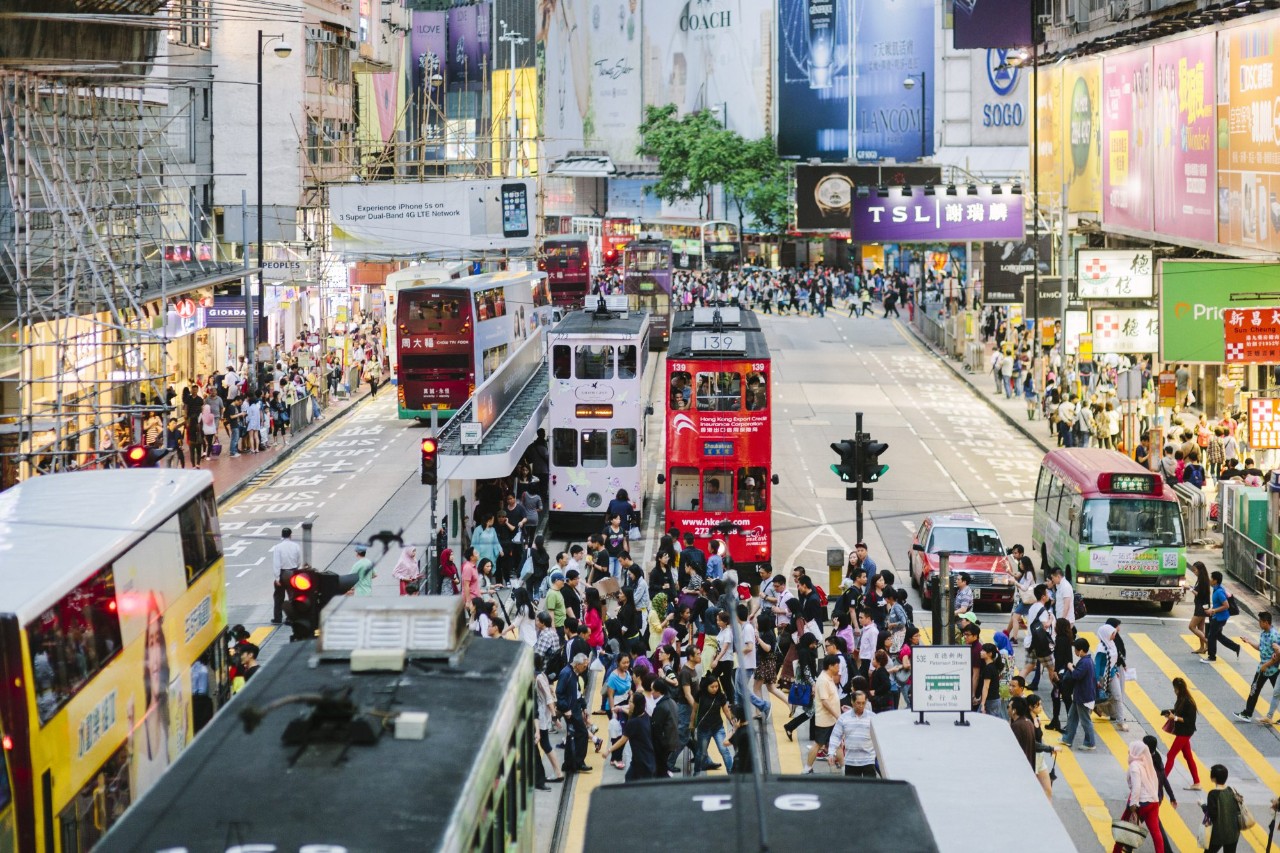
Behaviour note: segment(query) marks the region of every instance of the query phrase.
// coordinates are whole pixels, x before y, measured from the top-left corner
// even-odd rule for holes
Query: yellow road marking
[[[799,745],[787,740],[784,728],[785,723],[789,721],[788,711],[791,706],[771,694],[770,699],[773,709],[770,715],[771,724],[774,736],[774,742],[778,757],[780,772],[785,775],[801,774],[804,768],[804,764]]]
[[[251,633],[248,641],[261,648],[267,639],[277,630],[279,630],[279,626],[273,625],[263,625],[254,629]]]
[[[1112,817],[1105,803],[1091,784],[1071,750],[1063,748],[1057,755],[1057,767],[1095,833],[1103,850],[1112,850],[1114,842],[1111,827]],[[1046,720],[1043,709],[1042,702],[1042,720]]]
[[[1200,719],[1208,723],[1228,745],[1249,767],[1268,790],[1274,791],[1280,789],[1280,775],[1271,764],[1240,732],[1234,723],[1230,721],[1203,695],[1203,691],[1199,691],[1204,701],[1197,701],[1197,710]],[[1130,635],[1164,675],[1171,680],[1175,677],[1181,677],[1193,688],[1193,683],[1146,634],[1136,633]],[[1243,834],[1256,849],[1264,849],[1267,843],[1259,825]],[[1217,668],[1223,674],[1229,671],[1225,668]],[[1238,681],[1239,676],[1233,673]]]
[[[581,853],[584,847],[585,827],[592,792],[600,785],[606,764],[602,756],[597,755],[592,773],[576,773],[570,810],[569,823],[565,831],[565,853]],[[590,678],[586,695],[590,698],[593,694],[593,686],[598,679],[599,673],[589,670]],[[588,760],[595,753],[590,749],[590,734],[588,740]]]
[[[1224,661],[1219,660],[1220,665],[1212,665],[1212,669],[1222,676],[1229,686],[1243,699],[1247,700],[1251,685]],[[1195,645],[1195,638],[1187,635],[1183,635],[1184,640],[1194,649]]]

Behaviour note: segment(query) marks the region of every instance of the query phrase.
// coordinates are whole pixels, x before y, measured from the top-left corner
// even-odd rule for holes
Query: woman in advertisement
[[[145,710],[140,724],[136,725],[132,698],[129,707],[131,765],[133,769],[133,798],[140,797],[157,781],[169,765],[169,680],[170,672],[160,607],[155,593],[148,594],[146,635],[143,653],[143,678]]]

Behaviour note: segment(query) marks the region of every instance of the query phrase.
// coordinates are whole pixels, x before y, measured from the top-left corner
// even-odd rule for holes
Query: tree
[[[704,110],[677,117],[678,109],[674,104],[647,107],[644,120],[640,126],[641,142],[637,149],[638,155],[656,160],[660,177],[648,192],[667,202],[698,200],[700,214],[711,189],[731,168],[736,149],[741,147],[741,137],[723,128],[710,112]]]
[[[788,165],[778,157],[773,140],[767,136],[742,143],[735,168],[729,170],[723,182],[726,195],[738,211],[740,231],[744,224],[745,214],[749,213],[763,232],[774,234],[784,231],[791,217],[790,180]]]

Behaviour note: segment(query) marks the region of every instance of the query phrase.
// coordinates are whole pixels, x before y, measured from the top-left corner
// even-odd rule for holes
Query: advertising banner
[[[848,229],[851,211],[850,207],[855,187],[935,185],[941,183],[941,168],[933,166],[915,166],[893,165],[878,166],[828,165],[813,166],[802,164],[796,166],[796,221],[798,230]]]
[[[1019,240],[1023,233],[1023,196],[1019,194],[992,194],[990,187],[980,187],[978,193],[971,195],[964,191],[957,195],[925,195],[919,187],[912,193],[905,193],[901,187],[890,187],[886,198],[873,191],[863,198],[856,191],[852,203],[852,238],[860,242],[943,242],[977,240]]]
[[[406,126],[412,139],[419,139],[424,132],[430,138],[441,121],[443,104],[443,90],[447,68],[446,60],[447,46],[447,12],[416,12],[412,14],[412,29],[409,37],[407,79],[409,95],[409,114],[406,120]],[[439,80],[433,84],[432,78],[439,74]]]
[[[1220,243],[1280,252],[1280,156],[1276,151],[1275,104],[1280,98],[1280,81],[1274,71],[1280,54],[1280,20],[1275,19],[1219,31],[1217,67],[1218,91],[1218,238]]]
[[[215,296],[213,298],[213,305],[206,309],[206,326],[210,328],[226,328],[243,329],[245,322],[245,306],[243,296]],[[253,315],[255,322],[260,318],[261,312],[255,300],[252,300],[253,310]]]
[[[1066,296],[1066,305],[1064,309],[1063,300],[1064,296],[1061,276],[1041,276],[1039,280],[1039,289],[1034,298],[1035,280],[1028,275],[1024,279],[1024,303],[1026,314],[1039,317],[1042,322],[1058,323],[1064,311],[1084,313],[1084,303],[1079,299],[1074,287],[1074,280],[1069,281]]]
[[[1210,242],[1217,240],[1217,224],[1215,219],[1217,178],[1215,144],[1215,35],[1207,34],[1155,45],[1154,170],[1154,230],[1163,235]]]
[[[1275,292],[1280,275],[1280,265],[1254,263],[1246,261],[1197,261],[1163,260],[1158,263],[1160,310],[1161,360],[1168,362],[1203,363],[1224,363],[1226,359],[1224,340],[1224,313],[1233,309],[1248,310],[1256,307],[1258,293]]]
[[[1150,232],[1152,225],[1152,94],[1153,84],[1152,51],[1150,47],[1141,47],[1105,57],[1103,65],[1102,141],[1104,150],[1102,158],[1104,193],[1102,209],[1104,224]]]
[[[1031,114],[1029,103],[1029,70],[1008,65],[1009,49],[990,49],[985,51],[975,51],[970,54],[970,123],[972,144],[984,146],[1027,146]]]
[[[490,7],[488,3],[483,2],[472,5],[452,7],[448,12],[448,50],[446,60],[447,86],[452,89],[460,87],[479,88],[484,83],[483,70],[491,67],[489,54],[490,46]]]
[[[1081,299],[1141,299],[1154,297],[1154,275],[1153,252],[1149,250],[1106,250],[1081,248],[1077,253],[1078,288]]]
[[[610,217],[621,217],[637,219],[649,219],[661,217],[661,200],[656,196],[645,192],[646,188],[656,183],[656,179],[610,178],[608,182],[608,203],[607,212]]]
[[[1063,166],[1065,159],[1063,144],[1065,137],[1062,97],[1063,68],[1056,64],[1046,68],[1036,69],[1037,80],[1036,111],[1034,118],[1036,129],[1035,137],[1038,180],[1037,197],[1034,203],[1039,209],[1046,210],[1054,206],[1052,200],[1058,198],[1063,184]]]
[[[571,150],[584,148],[587,129],[591,126],[590,107],[591,52],[588,34],[591,6],[588,0],[561,0],[549,8],[551,13],[539,15],[538,41],[543,69],[542,151],[549,163],[561,159]]]
[[[988,243],[983,246],[984,267],[983,284],[983,302],[987,304],[1022,304],[1024,299],[1023,286],[1024,277],[1034,274],[1038,265],[1041,277],[1048,275],[1051,269],[1052,251],[1051,239],[1046,235],[1039,238],[1039,246],[1032,240],[1020,241],[1016,240]]]
[[[1244,308],[1232,308],[1223,312],[1225,362],[1241,364],[1248,363],[1271,363],[1280,362],[1280,305]]]
[[[1101,130],[1100,111],[1101,60],[1093,59],[1069,64],[1064,67],[1062,91],[1063,100],[1062,113],[1065,122],[1064,133],[1067,203],[1070,212],[1100,212],[1102,208]],[[1045,184],[1043,172],[1040,176],[1041,189],[1058,189]]]
[[[943,101],[937,95],[939,81],[934,69],[935,6],[931,0],[883,0],[879,4],[858,3],[856,14],[856,159],[863,160],[893,158],[899,161],[919,160],[934,153],[934,105]],[[908,90],[902,83],[911,75],[915,75],[915,88]]]
[[[853,51],[850,42],[851,0],[777,0],[778,20],[776,54],[778,58],[777,101],[777,148],[781,155],[803,159],[844,160],[850,155],[851,99],[852,81],[850,63]]]
[[[701,0],[673,2],[649,2],[644,4],[643,66],[645,103],[653,105],[677,104],[682,114],[701,109],[727,110],[727,127],[750,140],[764,136],[770,128],[769,99],[772,71],[770,59],[772,4],[753,0]],[[634,0],[617,0],[623,5],[635,6]]]
[[[584,125],[584,136],[593,147],[604,148],[616,162],[636,162],[635,149],[639,142],[639,126],[642,119],[641,76],[641,17],[636,3],[625,0],[595,0],[590,18],[587,22],[591,55],[591,66],[589,71],[591,107]]]
[[[1249,446],[1255,450],[1266,450],[1280,449],[1280,399],[1255,397],[1249,400]]]
[[[1159,329],[1158,312],[1154,309],[1094,309],[1090,312],[1094,353],[1136,354],[1155,353],[1159,345]]]
[[[959,0],[954,3],[953,20],[953,48],[958,49],[1001,48],[1024,47],[1032,43],[1032,12],[1029,0]]]
[[[475,181],[448,181],[396,184],[383,183],[335,184],[330,187],[330,213],[334,251],[357,255],[380,257],[437,253],[446,254],[478,250],[532,248],[531,206],[536,203],[534,181],[526,179]]]

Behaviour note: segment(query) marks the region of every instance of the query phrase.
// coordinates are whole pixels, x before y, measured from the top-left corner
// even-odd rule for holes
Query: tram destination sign
[[[709,332],[697,331],[692,334],[692,351],[702,353],[723,353],[741,354],[746,352],[746,334],[742,332]]]
[[[940,712],[972,713],[971,651],[968,646],[955,646],[917,646],[912,649],[912,677],[913,685],[911,711],[917,713]]]

